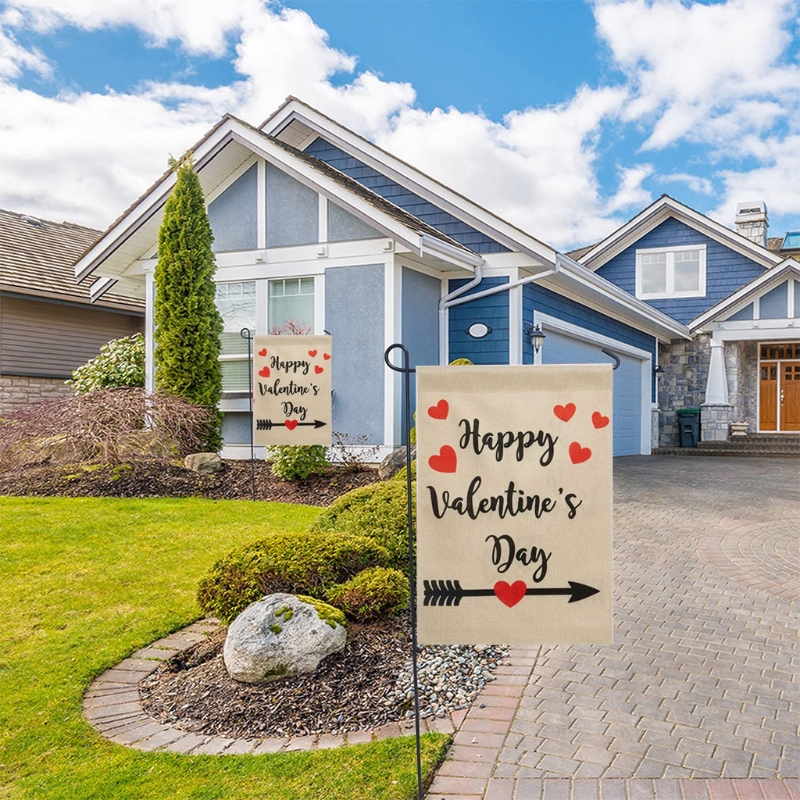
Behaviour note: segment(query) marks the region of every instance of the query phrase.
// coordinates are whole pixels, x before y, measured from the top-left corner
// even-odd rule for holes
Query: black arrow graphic
[[[286,423],[282,421],[274,422],[272,420],[258,419],[256,421],[256,426],[257,430],[264,430],[268,431],[277,426],[285,426]],[[319,420],[315,420],[312,422],[298,422],[296,426],[312,426],[316,429],[324,426],[328,423]]]
[[[441,580],[435,581],[423,580],[423,604],[426,606],[431,605],[446,606],[458,606],[464,597],[492,596],[496,595],[494,589],[463,589],[459,581],[455,580]],[[570,595],[569,603],[577,602],[598,593],[599,589],[576,582],[568,581],[570,587],[556,588],[526,588],[525,596]]]

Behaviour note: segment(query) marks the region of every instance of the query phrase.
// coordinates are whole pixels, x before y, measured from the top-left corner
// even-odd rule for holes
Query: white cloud
[[[709,196],[714,194],[714,187],[713,183],[710,179],[687,173],[673,173],[668,175],[662,175],[657,178],[658,182],[663,184],[676,183],[684,183],[691,191]]]

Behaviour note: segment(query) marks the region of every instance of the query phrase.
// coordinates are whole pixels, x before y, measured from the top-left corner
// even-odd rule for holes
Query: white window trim
[[[636,249],[635,281],[635,296],[642,300],[683,298],[704,297],[706,293],[706,244],[658,248]],[[682,292],[670,291],[670,287],[674,287],[674,253],[688,251],[699,251],[699,290]],[[658,254],[667,253],[666,266],[667,292],[644,293],[642,289],[642,259],[644,255]]]

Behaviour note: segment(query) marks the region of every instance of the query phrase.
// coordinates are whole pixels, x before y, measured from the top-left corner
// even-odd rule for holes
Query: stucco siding
[[[509,252],[507,248],[421,197],[374,169],[349,155],[320,137],[310,144],[305,152],[332,166],[391,202],[477,253],[486,253]]]
[[[333,390],[333,430],[347,433],[352,437],[365,436],[369,444],[384,444],[384,320],[385,316],[384,303],[384,264],[330,268],[325,270],[325,326],[333,338],[332,386]]]
[[[437,365],[439,357],[438,307],[441,291],[441,281],[433,277],[408,268],[402,268],[402,342],[408,348],[411,366],[428,365]],[[411,392],[412,414],[416,407],[415,375],[411,375]]]
[[[257,244],[257,168],[254,164],[230,186],[208,205],[208,214],[214,236],[213,251],[218,252],[255,249]]]
[[[635,296],[635,280],[636,250],[706,244],[706,295],[702,297],[647,300],[648,304],[683,323],[687,323],[755,278],[763,274],[764,268],[753,261],[678,220],[670,217],[597,270],[597,274]]]

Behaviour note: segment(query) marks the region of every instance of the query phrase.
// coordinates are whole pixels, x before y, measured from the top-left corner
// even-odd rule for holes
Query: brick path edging
[[[142,707],[137,685],[163,662],[201,641],[221,625],[217,619],[204,619],[190,625],[135,652],[129,657],[96,678],[85,693],[83,701],[83,717],[97,730],[110,741],[146,752],[161,751],[195,755],[257,755],[269,753],[325,749],[399,736],[414,735],[414,720],[387,724],[371,730],[361,730],[343,735],[324,734],[299,737],[271,738],[264,737],[244,739],[192,733],[157,721],[148,715]],[[456,711],[451,717],[421,719],[421,731],[453,734],[467,715],[467,711]]]

